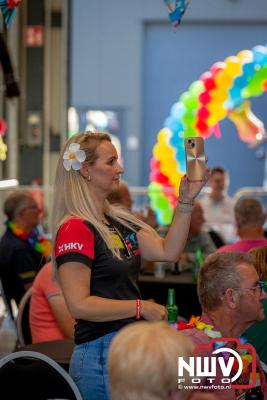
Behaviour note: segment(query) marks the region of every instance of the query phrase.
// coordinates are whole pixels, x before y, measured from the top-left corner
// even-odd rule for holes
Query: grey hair
[[[215,253],[208,256],[202,265],[199,272],[197,289],[199,301],[203,310],[214,311],[222,302],[222,297],[228,288],[239,288],[241,281],[241,277],[237,269],[240,264],[254,265],[254,258],[252,255],[245,253],[230,253]]]
[[[265,220],[265,216],[261,202],[254,198],[242,198],[236,202],[234,209],[235,215],[235,216],[239,225],[243,227],[246,226],[262,226]]]
[[[26,207],[27,207],[29,200],[34,198],[26,191],[15,191],[8,196],[4,202],[3,209],[4,212],[10,221],[14,220],[22,210]]]

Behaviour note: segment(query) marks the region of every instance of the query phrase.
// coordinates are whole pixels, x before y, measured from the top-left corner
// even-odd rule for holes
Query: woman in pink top
[[[74,321],[71,317],[65,303],[65,301],[58,283],[54,279],[51,262],[49,262],[40,270],[36,277],[32,286],[32,294],[30,306],[30,325],[33,343],[61,340],[68,338],[73,338],[74,328]]]

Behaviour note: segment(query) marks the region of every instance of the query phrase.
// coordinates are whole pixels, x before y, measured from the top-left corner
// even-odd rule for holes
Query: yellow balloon
[[[219,89],[221,90],[214,89],[216,90],[209,91],[211,92],[209,93],[211,97],[211,102],[218,102],[223,103],[228,97],[229,96],[228,91],[227,91],[223,88]]]
[[[215,126],[218,122],[218,117],[217,119],[216,115],[210,115],[206,121],[209,127],[211,127]]]
[[[222,102],[212,101],[208,104],[208,107],[207,107],[210,113],[210,117],[211,115],[215,115],[217,114],[217,110],[219,110],[222,106]]]
[[[168,128],[164,128],[160,130],[157,137],[158,143],[166,143],[166,139],[170,139],[169,138],[171,135],[171,133]]]
[[[217,110],[217,115],[216,115],[218,118],[218,120],[222,120],[223,119],[227,116],[228,112],[225,108],[226,107],[222,106]]]
[[[225,71],[229,76],[234,77],[242,72],[242,68],[239,57],[234,56],[229,56],[231,57],[227,57],[224,61],[226,65],[225,70]]]
[[[215,79],[215,82],[218,89],[220,88],[227,89],[232,85],[233,79],[232,77],[225,73],[225,70],[222,70],[217,73],[214,79]]]
[[[243,63],[252,61],[253,56],[251,51],[249,50],[244,50],[240,51],[237,55],[237,56],[240,60],[242,63],[243,65]]]
[[[156,146],[154,146],[153,152],[154,156],[160,160],[161,159],[164,157],[164,153],[165,149],[164,145],[162,144],[157,143]]]

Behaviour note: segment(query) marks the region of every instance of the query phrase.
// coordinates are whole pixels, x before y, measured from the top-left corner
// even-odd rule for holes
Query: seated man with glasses
[[[216,377],[212,382],[207,377],[203,376],[200,383],[209,387],[208,392],[214,391],[219,399],[231,400],[236,399],[267,399],[267,387],[265,378],[258,357],[255,361],[257,368],[257,382],[252,382],[253,375],[250,374],[253,364],[248,347],[242,351],[240,345],[244,345],[246,340],[240,335],[255,322],[264,320],[265,316],[262,301],[267,295],[263,290],[265,284],[260,279],[254,265],[254,256],[244,253],[215,253],[207,257],[199,272],[197,289],[199,301],[203,312],[201,317],[192,317],[184,331],[192,340],[195,344],[205,348],[204,355],[209,357],[213,355],[214,350],[222,348],[229,348],[234,349],[248,361],[242,361],[243,370],[236,381],[222,387],[223,372],[216,363]],[[231,354],[219,350],[218,356],[222,356],[227,363]],[[253,385],[253,389],[245,388],[233,388],[231,384]],[[261,392],[261,397],[248,397],[254,395],[254,391]],[[228,378],[232,379],[235,374],[234,366]]]
[[[0,276],[5,296],[9,305],[12,298],[18,305],[23,295],[31,285],[37,272],[46,262],[46,258],[50,253],[50,243],[44,238],[40,236],[36,228],[39,223],[40,210],[36,202],[29,192],[19,191],[15,191],[5,199],[3,210],[7,217],[6,226],[6,230],[0,241]]]

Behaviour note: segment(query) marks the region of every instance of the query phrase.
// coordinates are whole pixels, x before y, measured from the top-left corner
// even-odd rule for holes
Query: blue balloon
[[[166,120],[164,122],[164,127],[169,129],[172,133],[172,135],[177,135],[178,133],[179,132],[183,130],[183,126],[179,118],[176,119],[171,116],[168,116]]]
[[[245,78],[249,78],[254,75],[255,71],[255,68],[256,66],[254,62],[247,62],[249,63],[245,63],[242,68],[243,70],[243,75],[247,77]]]
[[[240,75],[242,76],[238,76],[234,81],[234,82],[233,86],[231,90],[234,88],[239,88],[239,90],[241,90],[245,87],[246,87],[248,83],[247,79],[245,75]]]
[[[172,107],[171,106],[170,114],[173,118],[177,118],[178,119],[182,116],[185,110],[185,106],[180,102],[175,103]]]
[[[253,57],[255,64],[262,66],[266,65],[267,63],[267,48],[264,46],[259,46],[261,45],[257,46],[256,46],[252,49],[253,53]]]

